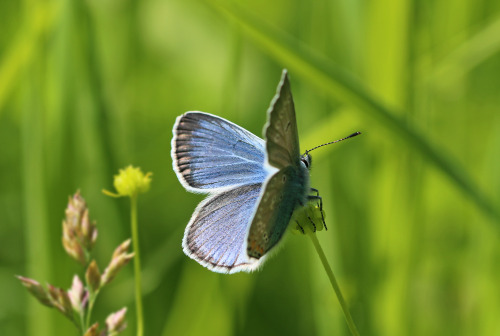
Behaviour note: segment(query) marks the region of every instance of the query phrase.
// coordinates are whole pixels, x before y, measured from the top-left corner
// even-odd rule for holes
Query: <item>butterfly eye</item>
[[[312,160],[311,156],[307,153],[301,156],[301,161],[303,162],[307,169],[310,169],[311,164]]]

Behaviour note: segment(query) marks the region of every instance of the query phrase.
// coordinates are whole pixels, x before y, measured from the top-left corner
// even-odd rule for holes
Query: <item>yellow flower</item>
[[[135,197],[140,193],[144,193],[148,191],[150,187],[152,173],[144,174],[139,167],[136,168],[132,166],[129,166],[124,169],[120,169],[119,174],[114,176],[114,180],[113,184],[117,192],[116,194],[106,190],[102,190],[106,195],[114,197],[120,197],[124,196]]]
[[[311,232],[322,231],[325,226],[324,220],[325,218],[325,214],[324,210],[320,210],[320,208],[318,204],[314,202],[310,202],[303,207],[296,210],[293,215],[291,221],[292,226],[291,228],[293,233],[297,233],[304,234],[307,232]]]

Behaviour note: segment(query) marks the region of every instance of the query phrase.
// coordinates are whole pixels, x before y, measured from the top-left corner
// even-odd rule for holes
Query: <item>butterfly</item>
[[[287,72],[284,69],[275,95],[268,110],[268,120],[264,128],[265,141],[230,121],[214,115],[197,111],[187,112],[177,118],[173,128],[172,151],[173,168],[181,184],[190,192],[210,194],[196,208],[185,230],[182,244],[185,254],[210,270],[221,273],[250,272],[260,267],[266,258],[282,239],[294,212],[315,198],[321,200],[316,189],[310,188],[309,171],[311,164],[310,150],[301,155],[293,100]]]

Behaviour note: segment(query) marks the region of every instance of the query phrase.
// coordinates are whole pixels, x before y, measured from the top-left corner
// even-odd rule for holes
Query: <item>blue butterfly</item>
[[[196,111],[188,112],[178,117],[173,128],[172,150],[173,168],[180,182],[189,192],[208,193],[208,197],[197,206],[186,228],[182,244],[185,254],[210,270],[222,273],[232,273],[255,270],[262,265],[268,254],[282,238],[295,210],[306,205],[310,199],[320,199],[318,195],[312,195],[309,180],[309,169],[312,161],[308,150],[301,156],[294,106],[287,71],[283,70],[282,77],[268,111],[268,121],[264,129],[265,141],[237,125],[215,115]]]

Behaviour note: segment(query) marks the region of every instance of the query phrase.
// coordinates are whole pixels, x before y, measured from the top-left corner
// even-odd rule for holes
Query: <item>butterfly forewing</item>
[[[183,249],[186,254],[211,270],[223,273],[232,273],[243,270],[249,271],[257,268],[262,261],[249,258],[246,252],[246,240],[249,223],[255,210],[257,200],[260,194],[261,184],[253,184],[237,187],[209,197],[199,205],[185,231],[183,242]]]
[[[283,74],[275,96],[268,111],[268,122],[265,128],[265,132],[267,155],[268,163],[272,166],[280,169],[290,165],[297,164],[300,159],[300,152],[297,127],[294,105],[287,73],[285,69]]]
[[[264,167],[264,141],[251,133],[235,124],[214,115],[200,112],[188,112],[178,118],[173,130],[174,136],[172,140],[172,152],[173,166],[179,179],[186,189],[196,192],[213,192],[218,189],[259,182],[263,182],[268,173]]]

